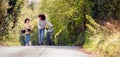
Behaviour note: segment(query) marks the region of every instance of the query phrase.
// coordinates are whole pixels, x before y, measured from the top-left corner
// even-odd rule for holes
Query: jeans
[[[44,43],[44,29],[39,29],[38,32],[39,36],[38,37],[38,41],[40,45],[43,45]]]
[[[47,41],[50,46],[51,44],[51,39],[50,38],[51,32],[47,32]]]
[[[26,45],[31,45],[29,44],[30,40],[30,34],[26,34]]]
[[[51,30],[47,31],[47,34],[46,35],[48,44],[51,45],[51,36],[53,32],[53,30],[49,31]]]

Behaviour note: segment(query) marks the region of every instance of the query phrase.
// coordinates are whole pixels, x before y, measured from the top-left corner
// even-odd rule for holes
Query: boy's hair
[[[26,23],[26,22],[31,19],[27,18],[26,18],[24,22]]]
[[[45,20],[46,18],[44,14],[39,14],[38,17],[42,19],[40,20]]]

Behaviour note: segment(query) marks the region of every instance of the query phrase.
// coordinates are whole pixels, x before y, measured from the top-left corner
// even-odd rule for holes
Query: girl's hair
[[[38,17],[42,19],[40,20],[45,20],[46,18],[44,14],[39,14]]]
[[[26,18],[24,22],[26,23],[26,22],[31,19],[27,18]]]

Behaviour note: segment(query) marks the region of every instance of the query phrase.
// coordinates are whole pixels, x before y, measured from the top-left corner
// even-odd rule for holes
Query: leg
[[[47,41],[49,45],[51,45],[50,34],[50,32],[47,32]]]
[[[41,30],[39,28],[38,33],[38,40],[40,46],[41,43]]]
[[[40,38],[41,36],[41,45],[45,44],[44,43],[44,29],[41,29],[40,34],[41,34]]]
[[[30,34],[28,34],[28,45],[30,46],[31,45],[30,38]]]
[[[29,44],[30,38],[30,34],[26,34],[26,46],[30,45]]]

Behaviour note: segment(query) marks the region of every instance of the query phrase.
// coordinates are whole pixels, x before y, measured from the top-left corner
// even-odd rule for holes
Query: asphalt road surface
[[[20,46],[22,47],[0,47],[0,57],[91,57],[93,56],[84,53],[77,48],[79,47],[69,46],[27,46],[29,47],[25,46]]]

